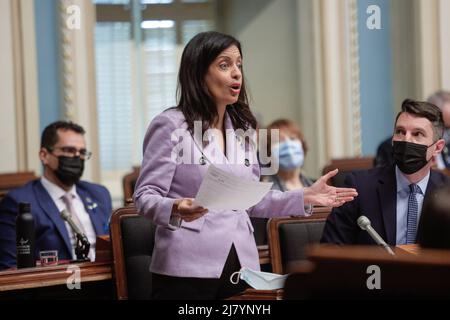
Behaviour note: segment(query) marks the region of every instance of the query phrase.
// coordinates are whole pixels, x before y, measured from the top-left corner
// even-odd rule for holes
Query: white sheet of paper
[[[222,170],[212,165],[210,165],[195,198],[195,203],[208,209],[219,210],[245,210],[258,203],[271,189],[272,183],[266,182],[259,182],[240,178],[232,174]]]

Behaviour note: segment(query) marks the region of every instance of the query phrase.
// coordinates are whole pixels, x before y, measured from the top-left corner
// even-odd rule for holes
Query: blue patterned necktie
[[[421,190],[419,186],[415,184],[409,184],[410,192],[408,200],[407,223],[407,229],[406,244],[412,244],[416,242],[417,227],[418,209],[418,202],[415,194],[421,193]]]

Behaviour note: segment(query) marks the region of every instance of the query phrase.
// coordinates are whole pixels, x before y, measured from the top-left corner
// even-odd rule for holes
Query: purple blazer
[[[226,157],[212,140],[206,145],[188,133],[185,119],[181,111],[174,109],[168,109],[153,119],[147,131],[144,141],[144,154],[140,174],[135,187],[134,200],[139,213],[150,219],[157,225],[155,242],[150,271],[159,274],[182,277],[211,278],[219,278],[233,243],[241,265],[256,270],[260,270],[258,253],[249,216],[268,218],[278,216],[305,215],[302,190],[283,192],[272,190],[257,204],[246,211],[223,211],[211,210],[204,216],[191,222],[182,222],[181,228],[174,230],[167,228],[175,198],[195,198],[210,161],[222,169],[242,178],[260,180],[260,168],[256,160],[256,150],[252,147],[245,148],[254,161],[245,165],[243,160],[235,155],[244,152],[245,147],[235,133],[229,115],[225,114],[224,124],[226,132]],[[192,164],[180,160],[181,154],[184,159],[190,158]],[[203,145],[203,155],[208,162],[201,164],[202,150]],[[181,142],[178,137],[181,133],[184,138]],[[184,153],[179,152],[182,146]]]

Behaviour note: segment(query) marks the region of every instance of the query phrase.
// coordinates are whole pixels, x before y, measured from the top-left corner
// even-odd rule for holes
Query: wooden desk
[[[226,300],[282,300],[283,295],[283,291],[282,289],[274,290],[262,290],[248,289],[243,292],[236,295]]]
[[[310,249],[309,256],[310,263],[309,268],[298,269],[287,278],[284,290],[284,298],[291,299],[337,298],[342,299],[385,299],[426,298],[450,298],[450,250],[440,250],[420,249],[419,254],[413,254],[395,247],[396,256],[392,256],[385,252],[382,248],[374,246],[317,246]],[[368,271],[368,266],[377,266],[380,285],[380,289],[376,290],[368,287],[367,282],[374,271]]]
[[[63,264],[52,266],[18,269],[5,270],[0,273],[0,298],[26,299],[53,298],[69,298],[78,299],[94,297],[101,298],[112,299],[114,296],[112,281],[112,267],[111,262],[84,262],[86,263]],[[81,290],[74,289],[70,291],[67,285],[67,279],[75,274],[69,270],[69,266],[76,266],[80,268],[80,280]]]
[[[420,250],[421,250],[420,246],[416,244],[408,244],[406,245],[399,245],[395,248],[399,248],[411,254],[417,255],[420,254]]]
[[[257,246],[259,257],[259,259],[260,265],[269,264],[271,263],[269,247],[268,245],[259,245],[261,246]]]

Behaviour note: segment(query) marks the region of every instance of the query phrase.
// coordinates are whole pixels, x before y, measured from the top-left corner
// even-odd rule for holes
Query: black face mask
[[[83,174],[84,168],[84,160],[79,157],[74,157],[58,156],[58,167],[55,173],[56,177],[66,186],[71,186],[78,182]]]
[[[427,149],[433,145],[427,146],[428,145],[417,144],[405,141],[393,141],[393,151],[394,161],[400,170],[405,174],[412,174],[420,170],[430,161],[426,159]]]

